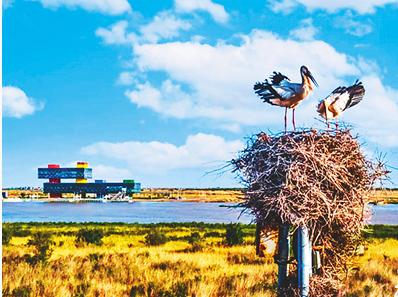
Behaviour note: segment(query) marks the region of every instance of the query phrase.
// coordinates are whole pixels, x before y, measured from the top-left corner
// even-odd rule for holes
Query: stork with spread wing
[[[361,82],[357,80],[352,86],[346,87],[339,87],[334,90],[330,95],[323,100],[319,102],[317,110],[322,117],[326,119],[329,128],[329,120],[338,118],[345,110],[356,105],[362,100],[365,93],[365,89]],[[338,128],[338,124],[336,120],[336,129]]]
[[[318,85],[312,74],[306,66],[301,66],[300,71],[302,79],[302,83],[291,83],[289,78],[279,72],[274,72],[270,77],[271,82],[269,82],[267,78],[263,83],[257,82],[254,86],[255,93],[265,102],[275,106],[285,107],[285,133],[287,128],[287,109],[289,108],[293,109],[292,123],[295,131],[295,109],[299,103],[311,94],[314,88],[313,83],[316,87]]]

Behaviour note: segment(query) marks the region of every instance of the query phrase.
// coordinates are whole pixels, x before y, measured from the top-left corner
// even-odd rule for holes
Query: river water
[[[43,202],[2,202],[2,222],[117,222],[134,223],[187,222],[226,223],[233,222],[250,223],[254,217],[248,214],[241,214],[242,208],[232,207],[236,204],[226,203],[175,202],[138,202],[130,203],[124,202],[102,203],[81,203],[59,202],[55,203]],[[372,212],[371,224],[381,224],[398,225],[398,204],[392,205],[383,205],[371,206]]]

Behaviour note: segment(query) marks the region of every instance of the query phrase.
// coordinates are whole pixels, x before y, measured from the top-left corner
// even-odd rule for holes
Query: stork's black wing
[[[272,86],[268,81],[267,78],[263,83],[257,82],[254,86],[255,93],[265,102],[266,102],[270,104],[275,105],[272,101],[272,99],[283,99],[280,95]]]
[[[328,105],[333,105],[333,107],[336,111],[341,112],[359,103],[362,99],[364,95],[365,91],[364,87],[363,87],[362,83],[357,80],[352,86],[347,87],[341,86],[337,88],[326,98],[322,102],[324,101],[328,103]]]
[[[275,72],[275,70],[271,76],[270,77],[272,86],[273,85],[277,85],[281,83],[279,82],[281,82],[286,79],[286,80],[290,81],[290,79],[286,76],[280,73],[281,72]]]
[[[356,80],[356,82],[351,86],[346,88],[348,93],[349,93],[349,100],[345,108],[346,109],[356,105],[357,104],[362,100],[365,93],[365,89],[361,81]]]

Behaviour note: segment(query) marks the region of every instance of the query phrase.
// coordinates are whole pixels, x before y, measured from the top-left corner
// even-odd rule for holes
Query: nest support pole
[[[312,272],[312,250],[307,227],[299,227],[297,231],[297,251],[298,273],[298,286],[300,293],[300,297],[308,297],[310,289],[309,283]]]
[[[257,222],[256,225],[255,241],[256,249],[256,255],[259,256],[264,256],[261,253],[260,245],[261,243],[261,236],[262,224],[259,222]]]
[[[278,258],[277,263],[278,261],[278,290],[281,292],[283,288],[285,288],[287,284],[288,270],[288,264],[290,245],[290,241],[289,234],[290,224],[284,224],[279,227],[278,242]]]

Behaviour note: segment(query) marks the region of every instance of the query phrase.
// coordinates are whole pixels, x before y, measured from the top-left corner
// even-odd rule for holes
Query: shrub
[[[195,242],[190,245],[192,246],[186,249],[185,248],[185,252],[193,252],[191,253],[203,251],[204,247],[202,243],[198,242]]]
[[[204,235],[204,237],[222,237],[222,234],[220,232],[214,231],[209,231],[211,232],[206,232]]]
[[[36,252],[34,256],[30,258],[30,263],[35,264],[39,261],[45,263],[50,257],[52,253],[52,249],[51,246],[55,244],[54,243],[51,239],[52,234],[45,232],[39,232],[34,234],[30,240],[28,241],[28,245],[34,247]]]
[[[30,231],[22,229],[22,227],[18,225],[16,225],[12,223],[4,223],[2,227],[2,241],[3,245],[8,245],[11,239],[11,238],[17,236],[22,237],[31,235]]]
[[[184,251],[188,252],[197,252],[202,251],[204,247],[203,248],[202,238],[199,232],[193,232],[188,239],[188,241],[191,245],[192,246]]]
[[[241,224],[235,224],[231,223],[231,224],[226,225],[226,236],[225,241],[228,246],[238,245],[243,243],[243,233]]]
[[[168,297],[187,297],[189,292],[190,283],[180,282],[176,282],[171,288],[167,289],[162,288],[158,286],[155,286],[153,283],[149,283],[146,292],[147,290],[147,296]],[[130,293],[130,296],[138,296],[136,295],[131,295]],[[136,292],[135,290],[134,293]]]
[[[78,285],[77,286],[74,293],[73,297],[83,297],[87,296],[88,291],[90,287],[90,284],[88,283],[82,283]]]
[[[13,234],[12,235],[12,230],[7,225],[3,225],[2,234],[2,244],[5,245],[9,244],[9,243],[11,239]]]
[[[170,296],[180,297],[184,297],[188,296],[189,287],[188,284],[187,284],[183,282],[177,282],[173,287],[173,294]]]
[[[104,236],[104,231],[100,229],[95,229],[83,228],[78,231],[78,232],[75,240],[76,244],[83,243],[91,243],[99,246],[102,245],[102,239]]]
[[[168,240],[167,236],[164,234],[157,230],[152,230],[146,235],[145,240],[145,244],[149,246],[155,246],[165,244]]]
[[[141,284],[139,285],[133,285],[130,291],[130,292],[129,296],[132,297],[141,296],[145,295],[145,286]]]
[[[200,233],[198,232],[193,232],[188,239],[188,243],[192,244],[195,243],[199,242],[201,239]]]
[[[18,287],[13,290],[12,295],[14,297],[29,297],[31,295],[32,291],[30,287],[28,286],[21,286],[23,287]]]

